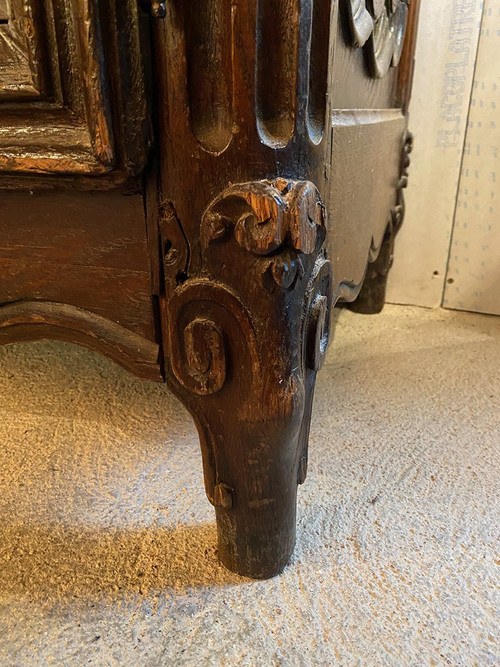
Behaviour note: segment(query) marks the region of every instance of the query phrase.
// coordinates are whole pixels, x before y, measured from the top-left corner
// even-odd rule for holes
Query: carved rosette
[[[390,67],[397,67],[402,54],[408,15],[408,0],[346,0],[346,10],[349,24],[351,44],[356,47],[364,47],[371,75],[376,78],[382,78],[386,74]]]

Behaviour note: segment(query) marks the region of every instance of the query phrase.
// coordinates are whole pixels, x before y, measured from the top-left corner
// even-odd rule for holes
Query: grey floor
[[[0,665],[16,665],[382,665],[500,665],[499,570],[500,478],[500,318],[389,306],[381,316],[365,317],[342,311],[325,370],[319,376],[311,437],[311,460],[308,480],[299,495],[298,541],[293,560],[282,575],[268,582],[253,582],[228,573],[217,564],[213,513],[203,494],[201,464],[195,431],[188,415],[163,386],[141,382],[96,354],[62,343],[41,342],[0,348]]]

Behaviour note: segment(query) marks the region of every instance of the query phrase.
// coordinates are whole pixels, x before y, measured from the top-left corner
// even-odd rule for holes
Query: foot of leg
[[[164,330],[168,355],[166,369],[169,383],[194,416],[200,434],[207,495],[216,509],[220,560],[232,571],[256,578],[268,578],[282,571],[294,547],[297,485],[305,479],[311,404],[316,374],[324,359],[328,336],[332,286],[331,270],[322,250],[325,234],[322,205],[315,187],[309,182],[290,182],[279,179],[231,186],[212,202],[202,217],[200,236],[202,266],[199,274],[179,282],[178,271],[171,279],[162,302]]]

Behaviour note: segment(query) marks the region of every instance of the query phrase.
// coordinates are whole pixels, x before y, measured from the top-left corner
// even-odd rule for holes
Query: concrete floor
[[[298,541],[293,560],[282,575],[268,582],[252,582],[229,573],[217,564],[212,510],[204,496],[196,433],[188,415],[163,386],[138,381],[110,362],[82,349],[61,343],[43,342],[0,348],[0,665],[251,665],[500,665],[499,509],[500,431],[500,318],[390,306],[381,316],[364,317],[342,311],[325,370],[319,376],[311,437],[311,460],[308,480],[299,493]]]

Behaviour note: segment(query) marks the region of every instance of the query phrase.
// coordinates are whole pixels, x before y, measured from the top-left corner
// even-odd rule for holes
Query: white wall
[[[396,242],[395,263],[390,275],[388,294],[388,302],[435,307],[442,305],[463,150],[482,12],[482,2],[478,0],[422,0],[419,29],[416,51],[416,66],[412,101],[410,107],[410,127],[416,137],[410,173],[410,186],[406,193],[407,210],[405,222]],[[498,4],[498,0],[492,0],[491,4]]]
[[[486,0],[484,10],[462,168],[443,305],[449,308],[496,314],[500,314],[500,166],[499,162],[500,138],[500,0]]]

